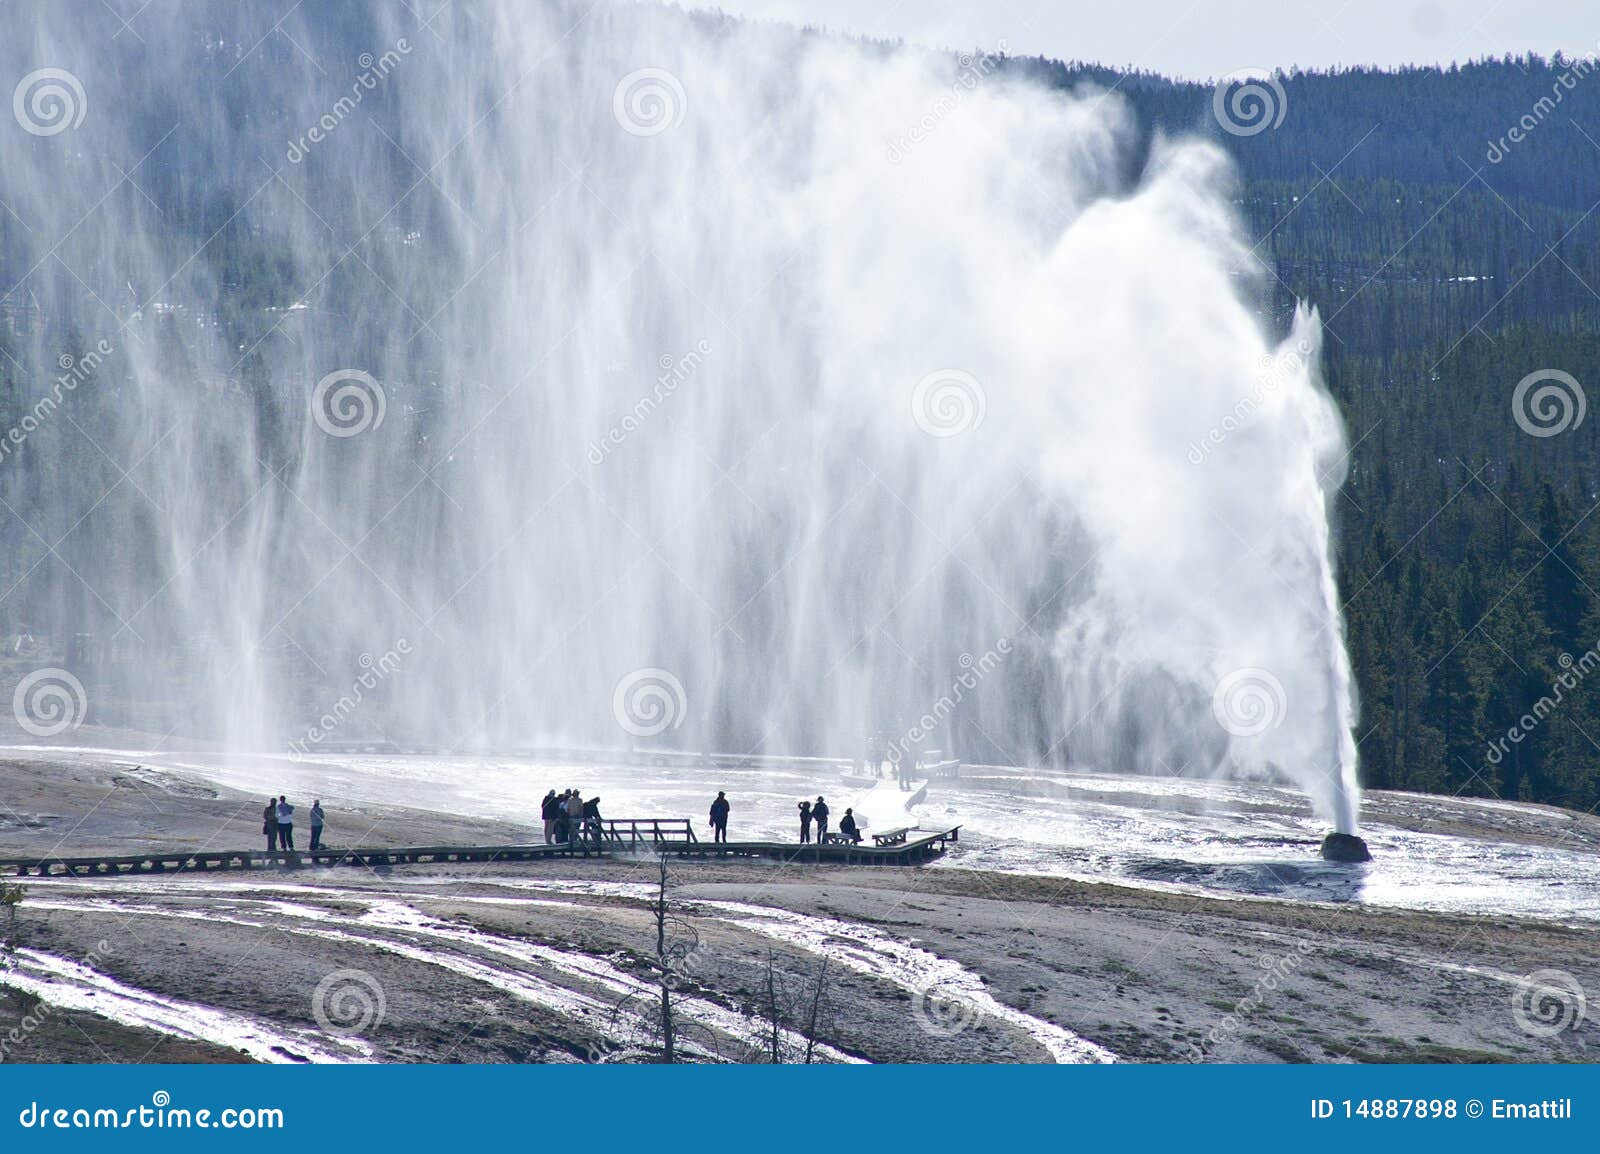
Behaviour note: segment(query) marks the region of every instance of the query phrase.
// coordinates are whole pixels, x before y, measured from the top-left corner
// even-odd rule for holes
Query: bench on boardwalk
[[[898,846],[905,843],[912,827],[898,827],[886,831],[872,834],[874,845],[880,847]]]

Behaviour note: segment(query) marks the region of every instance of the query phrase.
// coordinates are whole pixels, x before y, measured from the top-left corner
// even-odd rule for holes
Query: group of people
[[[577,841],[581,838],[589,839],[597,844],[603,840],[599,796],[583,799],[580,790],[569,789],[559,793],[551,788],[540,803],[545,844],[564,844]],[[710,808],[710,820],[716,842],[726,842],[728,818],[731,807],[723,790],[719,791]]]
[[[540,805],[545,844],[564,844],[590,838],[597,844],[603,840],[598,796],[584,799],[578,789],[569,789],[559,793],[551,788]],[[811,844],[814,824],[817,845],[828,841],[831,809],[820,794],[814,802],[802,801],[798,804],[800,820],[800,844]],[[731,805],[724,791],[719,791],[708,809],[714,843],[726,843]],[[833,838],[858,845],[862,840],[862,833],[851,808],[846,808]],[[313,848],[320,828],[320,806],[313,808]]]
[[[568,789],[559,794],[552,788],[544,797],[541,807],[545,844],[564,844],[588,837],[598,844],[602,839],[599,796],[584,799],[578,789]],[[283,794],[275,798],[269,798],[263,810],[263,832],[268,853],[278,850],[294,852],[295,807]],[[828,840],[830,808],[820,794],[814,802],[799,802],[800,843],[812,843],[812,825],[816,827],[816,843],[821,844]],[[731,806],[724,791],[719,791],[710,807],[709,816],[715,843],[725,843]],[[325,822],[325,814],[319,798],[313,802],[309,812],[310,851],[319,851]],[[838,835],[852,843],[861,843],[862,837],[852,809],[847,807],[838,825]]]
[[[800,820],[800,844],[812,843],[812,825],[816,824],[816,844],[822,844],[828,840],[828,825],[831,811],[823,796],[819,795],[815,802],[801,801],[798,805]],[[839,823],[837,835],[854,844],[860,843],[862,839],[858,824],[853,814],[853,809],[847,807]]]
[[[275,799],[270,797],[263,810],[263,825],[262,832],[266,839],[266,848],[269,853],[278,850],[294,852],[296,848],[294,841],[294,815],[296,807],[288,802],[286,796],[281,795]],[[325,820],[324,812],[319,799],[314,801],[309,813],[310,829],[309,851],[319,851]]]
[[[578,789],[569,789],[559,794],[553,789],[545,795],[541,807],[545,844],[564,844],[575,841],[580,837],[588,837],[598,843],[601,835],[600,797],[596,796],[585,800]]]

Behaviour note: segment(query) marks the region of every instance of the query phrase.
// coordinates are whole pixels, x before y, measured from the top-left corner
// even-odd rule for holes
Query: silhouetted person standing
[[[580,790],[574,789],[569,792],[566,804],[567,826],[567,834],[566,839],[569,844],[574,843],[582,836],[582,815],[584,802]]]
[[[266,849],[269,854],[277,848],[279,832],[277,814],[277,803],[275,799],[270,798],[263,811],[263,823],[262,832],[266,838]]]
[[[310,814],[310,838],[309,849],[314,852],[321,848],[321,840],[325,819],[325,815],[320,803],[320,798],[314,801]]]
[[[544,842],[550,845],[554,840],[556,825],[560,815],[560,800],[552,788],[544,798],[541,807],[541,817],[543,824]]]
[[[555,839],[556,843],[568,843],[570,839],[571,828],[576,816],[571,807],[573,796],[573,791],[567,789],[559,798],[556,806]]]
[[[731,806],[725,796],[725,791],[719,791],[717,796],[711,805],[709,814],[714,833],[714,842],[725,843],[727,839],[727,825]]]
[[[826,842],[828,823],[829,809],[823,797],[819,796],[811,809],[812,818],[816,825],[816,838],[818,845]]]
[[[800,844],[810,843],[811,839],[812,807],[809,801],[801,801],[798,806],[800,818]]]

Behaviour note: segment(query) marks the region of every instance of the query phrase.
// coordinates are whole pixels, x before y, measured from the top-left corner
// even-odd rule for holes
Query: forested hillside
[[[1069,87],[1087,81],[1125,94],[1149,129],[1208,132],[1237,160],[1242,203],[1272,288],[1271,313],[1284,318],[1297,297],[1316,303],[1328,330],[1324,371],[1345,416],[1350,444],[1349,476],[1337,509],[1339,577],[1361,697],[1360,754],[1367,785],[1522,798],[1589,809],[1600,802],[1600,677],[1595,677],[1600,632],[1600,421],[1592,415],[1549,436],[1530,435],[1513,416],[1518,382],[1541,369],[1570,373],[1590,395],[1600,380],[1600,81],[1594,60],[1507,59],[1461,67],[1280,75],[1278,93],[1263,89],[1283,119],[1248,136],[1225,131],[1214,112],[1214,88],[1080,66],[1018,61],[1015,66]]]

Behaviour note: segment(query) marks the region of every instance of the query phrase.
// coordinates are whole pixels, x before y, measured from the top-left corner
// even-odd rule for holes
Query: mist
[[[996,58],[898,50],[664,9],[505,4],[455,7],[423,26],[401,5],[296,8],[277,27],[221,2],[152,7],[129,35],[110,14],[25,4],[9,11],[0,75],[19,87],[0,136],[0,348],[20,406],[6,416],[3,632],[38,638],[85,686],[90,720],[247,751],[302,751],[370,738],[449,751],[619,745],[855,757],[871,733],[977,763],[1075,765],[1118,772],[1288,777],[1340,831],[1356,829],[1355,708],[1329,549],[1329,507],[1343,478],[1344,431],[1319,379],[1320,323],[1308,304],[1278,333],[1261,316],[1260,268],[1243,237],[1224,155],[1199,137],[1145,142],[1115,93],[1052,91],[1011,78]]]

